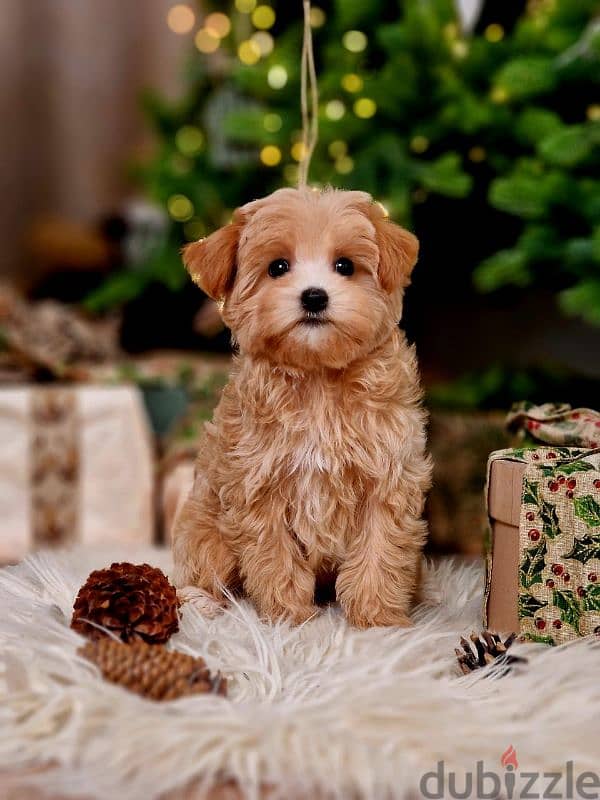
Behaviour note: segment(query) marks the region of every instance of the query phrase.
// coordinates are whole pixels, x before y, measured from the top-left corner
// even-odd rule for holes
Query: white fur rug
[[[118,800],[146,800],[202,776],[208,784],[223,778],[236,778],[249,797],[257,797],[260,784],[272,786],[270,797],[331,797],[400,798],[419,796],[419,779],[443,758],[446,772],[474,772],[477,760],[503,776],[500,757],[510,744],[516,749],[521,770],[564,770],[567,759],[575,760],[575,771],[597,770],[600,763],[600,647],[596,640],[550,649],[535,645],[518,646],[530,656],[527,668],[500,678],[489,667],[465,678],[459,675],[453,651],[460,635],[481,627],[482,568],[445,561],[426,570],[426,603],[415,611],[413,630],[351,630],[333,607],[300,628],[261,625],[250,605],[243,603],[210,621],[185,606],[180,632],[172,640],[172,646],[204,657],[212,669],[220,669],[230,680],[230,697],[203,696],[162,704],[147,701],[101,680],[94,668],[75,654],[82,641],[69,627],[73,598],[90,571],[116,560],[147,561],[169,571],[169,555],[159,550],[79,550],[69,553],[41,553],[14,568],[0,570],[0,769],[18,770],[49,763],[39,782],[48,790]]]

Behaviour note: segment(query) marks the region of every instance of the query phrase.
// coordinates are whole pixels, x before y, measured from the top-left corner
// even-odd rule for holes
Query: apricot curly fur
[[[174,538],[175,582],[180,587],[194,586],[222,601],[224,588],[242,587],[264,617],[301,623],[316,613],[315,590],[317,579],[334,574],[336,596],[352,626],[410,625],[409,613],[418,585],[426,525],[421,516],[431,474],[415,352],[398,326],[404,290],[417,257],[418,243],[413,235],[389,221],[367,193],[285,189],[238,209],[231,224],[186,249],[183,260],[197,282],[211,296],[225,299],[223,315],[239,346],[229,382],[200,445],[194,486],[177,520]],[[326,290],[329,300],[319,325],[310,324],[300,301],[301,292],[310,286]],[[290,271],[275,279],[267,274],[268,263],[280,257],[289,261]],[[332,266],[342,256],[353,260],[354,275],[342,276]]]

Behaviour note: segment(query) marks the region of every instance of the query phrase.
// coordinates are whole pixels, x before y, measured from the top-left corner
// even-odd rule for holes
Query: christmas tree
[[[479,229],[481,244],[451,255],[453,268],[482,292],[540,286],[552,289],[563,312],[600,326],[600,181],[597,173],[600,136],[600,106],[591,101],[600,77],[600,30],[596,0],[533,0],[511,12],[483,15],[475,31],[466,31],[452,0],[322,0],[311,12],[320,94],[320,138],[311,167],[312,182],[368,191],[387,207],[393,219],[415,229],[422,239],[443,241],[445,227],[437,198],[449,198],[444,207]],[[147,195],[165,208],[171,221],[168,237],[142,271],[120,273],[91,298],[92,307],[101,308],[139,293],[150,282],[163,282],[176,291],[187,280],[177,253],[184,242],[202,237],[228,220],[235,206],[284,185],[295,185],[302,150],[299,99],[302,10],[300,2],[237,0],[202,11],[185,5],[172,6],[167,21],[172,30],[193,38],[194,45],[185,76],[186,92],[176,104],[148,94],[144,105],[159,140],[156,156],[137,170]],[[443,283],[443,244],[439,244],[431,267]]]

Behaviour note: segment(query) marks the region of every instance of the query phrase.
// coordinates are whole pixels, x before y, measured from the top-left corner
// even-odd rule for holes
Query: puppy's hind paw
[[[181,588],[177,589],[177,596],[182,606],[185,605],[194,609],[203,616],[209,618],[213,618],[224,609],[224,603],[219,601],[205,591],[195,586],[186,586]]]

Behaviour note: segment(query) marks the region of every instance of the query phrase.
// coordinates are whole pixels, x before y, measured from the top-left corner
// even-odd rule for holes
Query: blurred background
[[[300,0],[247,0],[173,3],[168,0],[4,0],[0,21],[2,189],[0,276],[0,417],[13,420],[16,408],[30,427],[30,395],[57,387],[74,393],[126,384],[141,396],[149,423],[157,509],[148,536],[168,534],[177,483],[189,479],[190,463],[202,422],[209,417],[226,377],[231,345],[215,308],[188,279],[178,254],[181,247],[227,222],[236,206],[285,185],[295,185],[302,154],[299,92],[302,5]],[[320,138],[310,171],[313,184],[367,190],[421,239],[421,257],[406,301],[404,327],[418,350],[431,418],[431,446],[437,464],[429,509],[432,551],[480,553],[485,522],[482,498],[487,453],[511,443],[503,425],[506,412],[515,401],[570,403],[574,407],[598,407],[600,367],[600,21],[596,0],[314,0],[311,15],[320,91]],[[33,484],[30,444],[22,476],[20,520]],[[0,495],[16,503],[9,464],[0,465]],[[41,541],[59,542],[64,533],[50,528]],[[8,437],[15,425],[0,426]],[[25,547],[36,546],[29,531]]]

